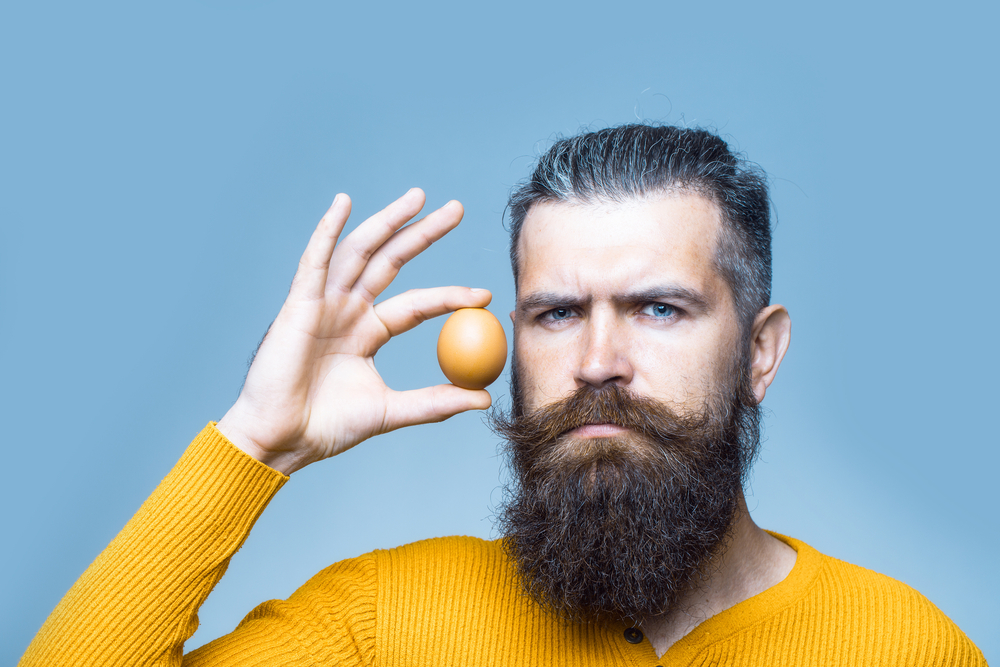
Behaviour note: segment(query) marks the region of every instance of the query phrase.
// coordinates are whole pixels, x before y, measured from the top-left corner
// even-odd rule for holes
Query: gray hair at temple
[[[530,178],[513,189],[508,202],[510,221],[510,254],[516,288],[519,274],[518,242],[523,223],[532,206],[542,202],[590,203],[603,202],[624,202],[670,192],[691,192],[706,197],[720,209],[723,224],[715,259],[716,267],[731,289],[745,344],[749,344],[749,336],[753,321],[758,312],[769,304],[771,287],[771,248],[770,205],[766,176],[760,168],[730,150],[725,141],[708,131],[667,126],[630,124],[560,139],[539,159]]]

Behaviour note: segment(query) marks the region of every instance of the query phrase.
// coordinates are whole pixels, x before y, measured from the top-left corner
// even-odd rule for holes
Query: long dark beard
[[[565,399],[526,415],[515,387],[510,414],[491,413],[492,428],[507,440],[513,480],[498,520],[505,550],[517,565],[522,586],[538,603],[569,619],[636,622],[671,611],[681,594],[695,586],[714,556],[722,551],[738,509],[738,497],[759,445],[760,415],[746,372],[737,372],[733,388],[694,415],[679,415],[662,403],[637,396],[615,385],[597,390],[586,386]],[[613,423],[631,430],[625,437],[572,439],[563,435],[576,427],[594,423]]]

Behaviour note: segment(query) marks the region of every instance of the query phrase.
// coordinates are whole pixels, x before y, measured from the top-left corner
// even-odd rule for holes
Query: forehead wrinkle
[[[726,283],[717,266],[721,217],[717,204],[699,193],[682,190],[616,202],[539,202],[526,215],[522,234],[518,238],[516,293],[520,294],[527,287],[529,294],[537,292],[532,287],[542,288],[549,296],[563,292],[562,304],[583,302],[576,289],[586,283],[589,290],[597,289],[589,299],[606,299],[618,301],[656,296],[655,290],[619,290],[621,297],[607,293],[593,281],[609,285],[636,285],[659,273],[659,279],[693,293],[668,292],[662,295],[699,306],[708,306],[724,298],[720,293],[718,282]],[[645,236],[615,236],[613,228],[622,224],[630,228],[629,222],[617,223],[612,227],[612,237],[590,238],[587,233],[576,235],[565,223],[587,225],[598,219],[638,210],[637,221],[647,225],[651,217],[647,207],[656,204],[658,200],[671,200],[682,205],[679,216],[663,220],[676,220],[681,225],[675,233],[680,245],[673,245],[671,232],[665,238],[679,254],[646,259],[646,266],[639,267],[613,259],[618,255],[623,257],[636,248],[648,248],[649,242]],[[565,251],[553,256],[547,249],[562,245],[560,238],[565,240],[577,255],[569,259]],[[712,227],[704,232],[690,228],[704,212],[709,215]],[[524,281],[530,275],[535,278],[544,276],[545,286],[533,280]],[[582,211],[594,216],[572,222]],[[634,270],[624,274],[617,270],[627,266]],[[561,212],[572,216],[566,220]],[[654,225],[661,230],[660,221]]]

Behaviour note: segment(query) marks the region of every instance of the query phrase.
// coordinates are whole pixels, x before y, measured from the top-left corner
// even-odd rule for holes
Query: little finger
[[[342,193],[337,195],[328,210],[321,219],[313,233],[301,258],[292,285],[291,291],[310,298],[320,298],[324,295],[331,258],[338,239],[349,216],[351,208],[351,199]]]

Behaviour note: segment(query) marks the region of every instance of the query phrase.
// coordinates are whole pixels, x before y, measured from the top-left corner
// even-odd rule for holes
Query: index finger
[[[474,308],[485,307],[491,300],[492,296],[489,290],[454,286],[410,290],[375,305],[375,312],[386,328],[390,336],[398,335],[429,319],[463,308]]]

